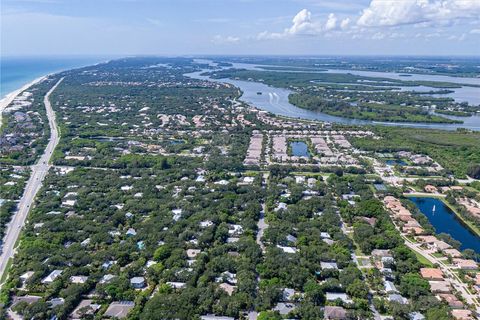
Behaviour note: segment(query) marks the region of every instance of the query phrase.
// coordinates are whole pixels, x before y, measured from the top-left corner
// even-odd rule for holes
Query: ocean
[[[111,59],[111,57],[89,56],[49,57],[15,57],[0,57],[0,100],[9,93],[17,89],[39,77],[51,73],[90,65]]]

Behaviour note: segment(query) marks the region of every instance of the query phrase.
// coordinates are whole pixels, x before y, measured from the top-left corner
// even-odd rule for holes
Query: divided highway
[[[42,186],[42,182],[46,175],[50,167],[49,162],[52,156],[53,152],[59,141],[59,134],[54,113],[49,100],[50,95],[65,78],[61,78],[47,93],[44,98],[44,104],[46,109],[50,130],[50,138],[44,153],[40,158],[37,163],[31,166],[31,175],[27,183],[22,197],[18,205],[18,210],[14,215],[7,228],[6,234],[3,243],[0,258],[0,276],[6,272],[9,260],[15,255],[15,245],[27,218],[28,214],[36,195]]]

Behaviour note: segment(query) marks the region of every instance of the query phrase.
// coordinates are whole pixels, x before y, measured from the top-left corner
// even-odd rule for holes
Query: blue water
[[[441,200],[433,198],[413,197],[408,198],[414,202],[419,209],[428,219],[435,229],[437,233],[448,233],[455,239],[461,242],[461,249],[473,249],[475,252],[480,253],[480,237],[476,236],[472,231],[459,220],[456,216]],[[433,207],[435,204],[435,212],[433,212]]]
[[[79,56],[75,57],[71,56],[69,57],[0,57],[0,99],[4,97],[7,94],[19,88],[37,78],[47,74],[69,69],[90,65],[108,60],[108,57],[90,56]]]
[[[403,166],[407,165],[403,160],[397,159],[390,159],[385,161],[387,165],[398,165]]]
[[[290,143],[292,150],[292,155],[294,156],[305,157],[309,157],[308,147],[306,143],[302,141],[295,141]]]

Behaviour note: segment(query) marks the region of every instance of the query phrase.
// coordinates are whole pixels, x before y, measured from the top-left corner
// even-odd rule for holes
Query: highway
[[[65,78],[61,78],[47,93],[44,98],[44,104],[46,109],[50,130],[50,138],[46,148],[43,154],[39,159],[37,163],[31,166],[31,175],[27,183],[23,194],[18,204],[18,208],[7,228],[2,247],[2,251],[0,257],[0,275],[7,271],[8,261],[15,255],[15,245],[27,218],[30,209],[34,201],[36,195],[42,186],[42,182],[47,174],[50,167],[49,163],[54,150],[58,143],[59,139],[59,135],[58,128],[56,124],[55,114],[51,106],[49,99],[50,95]]]

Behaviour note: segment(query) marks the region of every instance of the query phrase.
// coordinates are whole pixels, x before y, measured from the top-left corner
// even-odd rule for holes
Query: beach
[[[3,113],[6,107],[20,94],[24,91],[28,89],[32,86],[44,80],[48,76],[43,76],[34,80],[18,89],[13,91],[5,96],[4,98],[0,100],[0,129],[2,125],[2,119]]]

